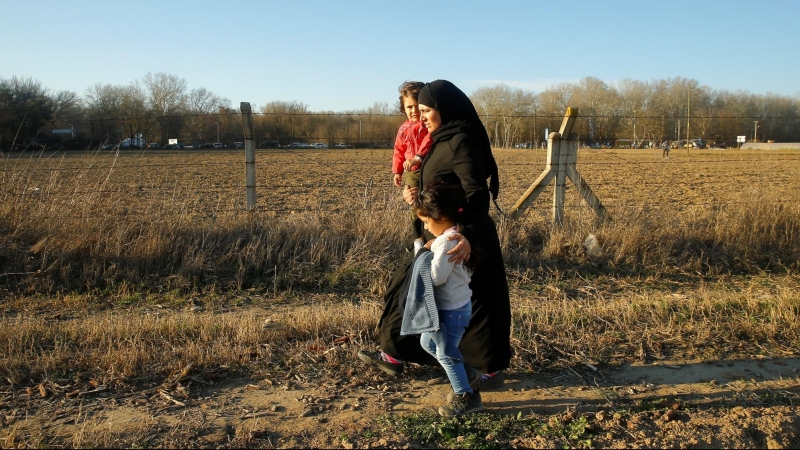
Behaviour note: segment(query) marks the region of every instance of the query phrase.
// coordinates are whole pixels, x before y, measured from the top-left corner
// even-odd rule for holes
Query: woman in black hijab
[[[451,260],[457,262],[467,260],[474,248],[478,257],[478,266],[473,274],[471,283],[473,316],[459,347],[467,365],[486,375],[508,368],[511,356],[510,339],[511,311],[505,268],[495,224],[489,214],[490,202],[496,199],[499,187],[497,166],[492,154],[488,135],[472,103],[464,93],[449,81],[437,80],[426,85],[419,93],[419,103],[423,121],[431,134],[432,146],[422,165],[420,186],[440,180],[452,185],[462,186],[467,199],[466,216],[472,218],[464,225],[462,241],[452,252]],[[412,260],[410,255],[395,273],[385,295],[385,308],[379,323],[380,353],[359,352],[359,358],[394,376],[402,372],[402,361],[435,365],[436,361],[419,345],[419,336],[399,336],[402,314],[399,307],[401,289]],[[417,195],[417,189],[406,187],[403,198],[410,203]],[[426,240],[434,238],[426,230]],[[414,235],[410,235],[408,244],[413,243]]]

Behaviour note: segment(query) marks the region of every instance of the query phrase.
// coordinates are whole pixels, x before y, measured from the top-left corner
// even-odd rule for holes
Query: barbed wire
[[[226,111],[228,112],[187,113],[164,115],[154,115],[150,114],[127,116],[86,118],[71,120],[54,120],[46,122],[52,123],[115,122],[131,122],[149,120],[157,121],[190,118],[211,118],[243,115],[238,111]],[[252,114],[256,116],[287,116],[294,117],[298,116],[341,117],[379,117],[405,119],[405,115],[394,112],[315,112],[311,111],[289,112],[273,112],[253,111]],[[607,119],[656,120],[686,120],[687,114],[641,114],[635,113],[621,112],[619,113],[599,113],[579,114],[578,118]],[[690,114],[688,118],[701,120],[710,119],[733,120],[800,120],[800,115],[769,115],[763,114],[741,115],[718,115]],[[480,118],[506,118],[525,119],[562,120],[564,115],[563,113],[513,113],[509,114],[491,113],[480,114]],[[20,120],[12,119],[0,120],[0,124],[19,124]]]
[[[244,207],[208,208],[185,207],[174,209],[186,210],[197,213],[212,212],[216,214],[223,213],[234,213],[253,214],[261,212],[281,213],[326,212],[341,212],[346,213],[355,209],[367,211],[404,211],[406,207],[365,206],[349,205],[342,205],[341,210],[315,207],[287,208],[271,208],[259,205],[252,209]],[[727,202],[710,202],[670,204],[660,203],[603,203],[607,211],[613,212],[620,209],[633,210],[658,209],[681,209],[701,207],[721,209],[729,207],[739,207],[743,205],[751,205],[753,202],[741,201],[729,201]],[[98,220],[97,210],[90,214],[60,214],[59,217],[74,219]],[[144,217],[140,211],[133,212],[115,212],[113,217],[134,217],[149,221],[153,220],[148,217]],[[785,206],[796,204],[796,199],[776,199],[760,203],[763,204]],[[564,209],[574,210],[578,209],[591,211],[591,207],[583,204],[563,205]],[[544,214],[549,214],[550,206],[533,209],[538,212]],[[172,221],[172,218],[163,218],[164,221]]]
[[[44,196],[50,197],[67,195],[120,194],[130,195],[135,194],[144,195],[165,192],[173,194],[188,191],[194,194],[214,194],[244,192],[245,185],[220,186],[214,189],[198,189],[190,185],[175,187],[133,187],[129,189],[102,189],[55,191],[40,188],[14,189],[0,189],[0,193],[15,196],[39,197]],[[378,190],[386,192],[399,193],[400,189],[395,186],[387,184],[363,183],[326,183],[313,185],[301,184],[259,184],[254,187],[258,190],[292,189],[299,193],[311,192],[323,189],[337,189],[348,188],[362,191],[366,189],[371,190]],[[707,182],[696,182],[681,180],[661,182],[635,181],[636,186],[648,187],[653,186],[675,186],[687,188],[710,186],[714,184]],[[787,178],[773,178],[765,182],[761,177],[765,174],[756,174],[744,177],[740,181],[746,181],[750,178],[759,178],[759,184],[763,186],[781,185]],[[629,187],[629,183],[594,181],[589,184],[593,187],[600,186],[624,188]],[[530,183],[500,183],[501,190],[526,189],[530,187]],[[650,191],[647,195],[654,195]]]
[[[28,167],[12,168],[6,167],[0,168],[0,173],[53,172],[82,171],[102,171],[130,169],[197,167],[245,166],[246,162],[240,161],[218,162],[204,162],[176,163],[120,164],[101,166],[83,166],[75,165],[52,167]],[[770,158],[726,159],[678,159],[664,160],[657,156],[658,160],[645,161],[630,159],[626,159],[618,154],[606,152],[604,154],[617,160],[615,162],[595,161],[580,161],[577,166],[614,166],[635,164],[642,165],[654,165],[669,166],[707,164],[767,162],[771,163],[800,162],[800,154],[795,158]],[[313,160],[306,155],[290,151],[285,152],[303,159],[303,161],[279,161],[280,165],[307,165],[309,161],[315,164],[327,166],[353,166],[353,161],[343,161],[327,160],[323,162]],[[499,162],[500,168],[507,166],[512,167],[543,167],[545,161],[533,161],[528,163],[512,162]],[[390,171],[391,164],[386,163],[374,163],[359,161],[359,168],[383,168]],[[273,164],[276,162],[266,161],[256,161],[256,167]]]

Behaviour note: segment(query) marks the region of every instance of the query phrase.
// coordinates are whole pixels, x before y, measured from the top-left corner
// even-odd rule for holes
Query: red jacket
[[[423,159],[430,149],[430,139],[427,129],[421,121],[413,122],[407,119],[400,127],[398,131],[395,143],[392,165],[392,173],[401,175],[404,171],[403,166],[404,161],[412,158],[416,155]]]

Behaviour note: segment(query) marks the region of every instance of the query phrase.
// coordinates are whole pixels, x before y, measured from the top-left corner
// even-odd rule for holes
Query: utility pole
[[[219,135],[219,123],[217,120],[216,124],[217,128],[217,138],[216,142],[218,143],[220,142]]]
[[[687,141],[686,145],[687,151],[687,155],[689,154],[690,138],[690,104],[691,92],[691,88],[690,86],[688,90],[687,101],[687,131],[686,129],[687,135]]]
[[[757,135],[758,121],[754,121],[754,134],[753,143],[756,143],[757,137]]]

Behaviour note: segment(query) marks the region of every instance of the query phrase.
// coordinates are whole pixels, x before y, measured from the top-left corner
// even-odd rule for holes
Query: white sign
[[[745,143],[746,141],[746,136],[737,136],[737,142],[740,143]]]
[[[178,140],[176,139],[168,139],[168,144],[170,145],[174,145],[178,143]]]

